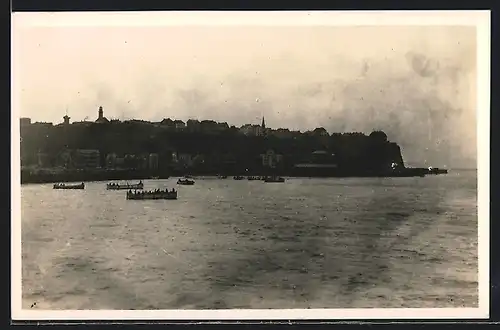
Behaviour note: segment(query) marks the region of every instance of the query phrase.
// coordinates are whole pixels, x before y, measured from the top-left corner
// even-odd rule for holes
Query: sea
[[[87,182],[84,190],[52,190],[52,184],[27,184],[21,186],[21,217],[13,220],[22,222],[22,309],[76,310],[123,309],[130,310],[179,309],[397,308],[478,307],[478,227],[476,171],[451,171],[446,175],[411,178],[287,178],[285,183],[195,177],[194,186],[176,186],[177,177],[166,180],[145,180],[145,189],[176,188],[179,200],[126,200],[126,191],[107,191],[105,182]]]

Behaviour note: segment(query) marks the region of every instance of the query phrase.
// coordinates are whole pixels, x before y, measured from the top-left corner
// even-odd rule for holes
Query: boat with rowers
[[[107,190],[139,190],[144,188],[144,184],[143,183],[141,179],[138,184],[122,184],[112,183],[108,183],[106,187]]]
[[[79,184],[73,184],[57,183],[53,185],[53,189],[85,189],[85,185],[83,182]]]
[[[163,190],[159,189],[148,191],[135,191],[129,190],[126,195],[126,200],[177,200],[177,192],[174,188],[170,191],[167,189]]]
[[[429,167],[428,168],[428,174],[434,175],[443,174],[447,174],[449,170],[440,168],[435,168],[431,166]]]
[[[187,178],[181,179],[180,177],[177,182],[178,185],[194,185],[194,180],[191,180]]]
[[[283,177],[273,176],[267,176],[263,178],[263,181],[267,183],[281,183],[285,182],[285,179]]]
[[[245,178],[242,176],[234,176],[233,179],[236,180],[242,180]]]
[[[262,180],[262,177],[258,176],[249,176],[248,175],[247,180],[251,181],[258,180]]]

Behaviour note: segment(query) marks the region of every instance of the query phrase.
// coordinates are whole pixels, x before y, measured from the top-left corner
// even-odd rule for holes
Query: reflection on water
[[[38,309],[170,309],[400,307],[477,307],[477,223],[476,172],[464,172],[423,178],[289,179],[284,183],[267,184],[259,181],[199,179],[194,186],[175,186],[176,179],[145,181],[145,188],[177,188],[179,200],[126,201],[124,191],[106,191],[104,182],[87,183],[85,191],[53,190],[51,185],[22,185],[22,218],[23,308],[29,308],[35,302]]]

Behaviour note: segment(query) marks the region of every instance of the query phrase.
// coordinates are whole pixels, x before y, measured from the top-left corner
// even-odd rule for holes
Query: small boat
[[[234,176],[233,179],[236,180],[242,180],[245,178],[242,176]]]
[[[264,182],[269,183],[281,183],[285,182],[285,179],[282,177],[273,176],[269,177],[265,176],[267,177],[264,177]]]
[[[448,172],[448,170],[446,169],[430,167],[428,169],[428,174],[435,175],[443,174],[447,174]]]
[[[217,175],[218,179],[227,179],[227,176],[225,175],[218,175],[218,177]]]
[[[122,184],[112,183],[108,183],[106,187],[107,190],[139,190],[144,188],[144,184],[143,184],[142,180],[138,182],[140,183],[134,184]]]
[[[151,191],[133,191],[129,190],[126,195],[127,200],[177,200],[177,192],[174,188],[172,191],[156,189]]]
[[[177,184],[182,185],[194,185],[194,180],[190,180],[187,178],[183,179],[178,179]]]
[[[159,178],[159,176],[152,176],[151,179],[154,180],[158,180]]]
[[[255,180],[262,180],[262,178],[258,176],[249,176],[246,178],[250,181]]]
[[[57,183],[53,185],[53,189],[85,189],[85,187],[84,183],[76,184],[71,184]]]

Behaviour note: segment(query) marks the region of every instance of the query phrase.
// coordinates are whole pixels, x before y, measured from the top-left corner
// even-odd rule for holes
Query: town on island
[[[406,177],[448,173],[446,169],[432,168],[413,168],[405,166],[400,147],[396,142],[389,141],[384,131],[373,131],[368,135],[359,132],[331,133],[321,127],[306,132],[294,131],[284,128],[273,129],[266,127],[265,118],[258,124],[247,124],[240,127],[230,126],[225,122],[190,119],[186,122],[167,118],[159,122],[151,122],[140,120],[108,120],[104,115],[103,107],[99,106],[96,121],[70,122],[70,117],[66,114],[61,123],[32,122],[30,118],[20,118],[21,183],[40,183],[115,180],[129,180],[191,175],[248,178],[274,176],[297,177]]]

